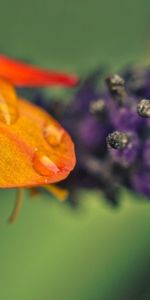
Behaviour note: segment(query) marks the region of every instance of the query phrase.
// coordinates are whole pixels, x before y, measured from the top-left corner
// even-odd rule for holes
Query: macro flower
[[[72,137],[75,143],[77,158],[77,163],[76,167],[70,176],[62,183],[70,192],[70,201],[76,201],[74,196],[75,192],[82,188],[91,189],[97,189],[103,192],[110,203],[116,205],[119,200],[119,192],[122,185],[133,191],[149,198],[150,194],[150,97],[150,68],[145,68],[129,67],[118,74],[106,75],[102,67],[95,71],[81,81],[80,85],[73,93],[72,99],[65,104],[51,99],[47,102],[41,94],[35,96],[35,102],[40,105],[44,106],[46,110],[52,113],[68,131]]]
[[[66,190],[62,190],[50,185],[66,178],[75,166],[76,159],[75,156],[74,145],[69,135],[66,131],[57,121],[41,108],[18,96],[13,85],[18,86],[45,86],[53,84],[57,84],[71,86],[76,84],[76,78],[68,75],[62,75],[38,69],[37,67],[29,66],[19,62],[0,56],[0,175],[0,188],[15,188],[19,189],[18,198],[17,196],[15,209],[10,217],[10,221],[13,222],[18,214],[22,200],[22,188],[30,188],[42,186],[62,199],[66,194]]]

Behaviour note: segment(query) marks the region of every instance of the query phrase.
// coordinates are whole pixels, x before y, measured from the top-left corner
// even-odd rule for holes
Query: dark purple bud
[[[135,133],[131,132],[129,132],[125,134],[124,139],[125,146],[124,148],[116,149],[111,148],[109,149],[110,155],[113,161],[120,165],[126,167],[124,168],[128,167],[134,163],[139,153],[140,147],[140,142],[138,137]]]
[[[122,106],[118,108],[118,107],[113,111],[111,113],[111,115],[110,115],[113,126],[119,130],[120,131],[124,131],[137,130],[143,126],[143,119],[139,117],[138,113],[137,115],[136,104],[134,107],[134,105],[131,107],[125,106],[127,107]],[[133,99],[132,100],[133,102]]]
[[[79,137],[80,141],[85,148],[86,146],[88,150],[95,150],[101,147],[102,144],[104,144],[105,138],[107,134],[107,127],[101,122],[89,115],[82,118],[78,125],[78,129],[75,134],[75,135]]]

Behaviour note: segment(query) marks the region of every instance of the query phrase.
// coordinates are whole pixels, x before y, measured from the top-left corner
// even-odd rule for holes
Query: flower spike
[[[0,55],[0,77],[2,77],[10,81],[11,83],[17,87],[36,87],[57,86],[64,86],[68,87],[75,86],[78,82],[78,78],[74,75],[69,75],[53,71],[51,71],[45,70],[29,64],[26,64],[17,60],[15,60],[3,55]]]
[[[44,95],[40,98],[41,103],[39,103],[38,92],[34,102],[46,108],[48,112],[52,112],[61,123],[71,134],[76,144],[77,162],[77,166],[74,171],[60,186],[66,188],[70,193],[70,203],[74,205],[77,203],[76,193],[82,188],[101,190],[111,204],[115,205],[119,202],[120,194],[119,196],[120,187],[124,186],[129,189],[145,196],[150,200],[150,66],[139,70],[131,68],[121,72],[122,77],[116,74],[110,76],[106,78],[106,87],[104,86],[98,72],[98,76],[88,75],[87,79],[81,80],[82,84],[72,97],[72,101],[68,101],[68,105],[64,104],[62,108],[58,110],[54,108],[55,100],[47,104],[47,98],[44,102]]]

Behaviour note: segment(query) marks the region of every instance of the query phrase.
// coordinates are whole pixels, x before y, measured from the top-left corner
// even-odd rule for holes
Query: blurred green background
[[[16,192],[12,190],[7,191],[1,190],[0,195],[0,215],[1,219],[0,228],[0,299],[5,300],[61,300],[117,300],[150,299],[150,289],[149,285],[150,273],[150,236],[149,232],[150,224],[150,203],[131,194],[126,191],[122,191],[121,204],[118,209],[113,209],[105,204],[103,197],[95,193],[88,193],[84,191],[81,195],[81,208],[75,211],[66,205],[58,202],[51,197],[44,194],[31,199],[27,191],[24,207],[17,225],[10,226],[5,222],[12,209]],[[150,24],[149,20],[150,0],[105,1],[101,0],[70,0],[22,1],[16,0],[10,1],[1,1],[0,12],[0,51],[15,57],[24,58],[49,68],[81,73],[87,71],[103,62],[108,64],[113,70],[132,62],[140,63],[149,62],[149,48]]]

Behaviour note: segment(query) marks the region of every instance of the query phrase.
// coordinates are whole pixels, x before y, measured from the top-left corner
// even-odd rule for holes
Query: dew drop
[[[5,103],[2,103],[0,98],[0,121],[8,125],[10,125],[16,122],[18,118],[18,113],[15,107],[11,106],[9,106]]]
[[[52,124],[50,125],[49,125],[45,127],[43,132],[44,134],[44,136],[47,141],[50,145],[54,147],[58,146],[61,142],[62,138],[64,134],[64,130],[61,128],[56,127],[56,126]]]
[[[55,174],[56,175],[60,170],[54,162],[46,155],[45,155],[39,151],[37,151],[34,153],[33,162],[33,166],[36,171],[41,175],[46,176],[51,176]]]
[[[8,125],[12,124],[12,123],[16,122],[16,121],[18,117],[17,101],[17,97],[14,89],[9,83],[1,79],[0,80],[0,121]]]

